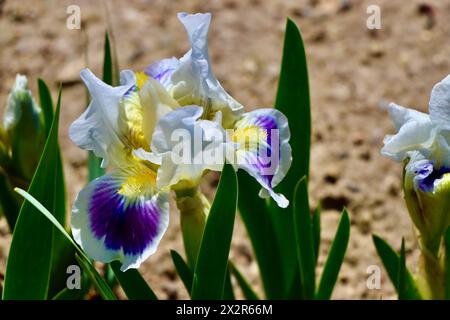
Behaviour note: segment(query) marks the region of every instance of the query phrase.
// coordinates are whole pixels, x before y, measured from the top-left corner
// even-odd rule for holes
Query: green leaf
[[[81,288],[79,289],[69,289],[66,287],[59,291],[52,299],[53,300],[81,300],[85,298],[85,297],[88,293],[90,289],[90,279],[86,274],[82,274],[81,279]]]
[[[4,169],[0,167],[0,200],[1,208],[3,209],[3,213],[6,219],[10,229],[12,233],[13,232],[18,216],[20,209],[20,202],[16,197],[13,191],[12,186],[7,174]]]
[[[77,253],[76,258],[79,264],[82,268],[89,276],[91,280],[101,297],[105,300],[117,300],[117,299],[112,290],[98,273],[94,266],[90,263],[92,262],[83,255]]]
[[[405,245],[404,238],[402,238],[402,242],[401,247],[399,262],[398,271],[397,283],[398,293],[398,299],[400,300],[404,300],[407,298],[406,285],[406,262],[405,249]]]
[[[312,226],[314,243],[315,263],[316,267],[320,253],[320,249],[321,233],[321,209],[320,202],[315,210],[312,221]]]
[[[228,268],[226,274],[223,297],[224,300],[234,300],[236,299],[233,288],[231,280],[231,273],[230,268],[228,263]]]
[[[241,289],[244,296],[247,300],[259,300],[259,298],[242,274],[239,271],[233,263],[229,262],[229,267],[230,271],[234,276],[236,279]]]
[[[444,263],[445,281],[445,298],[446,300],[450,300],[450,226],[446,231],[444,238],[445,242],[445,259]]]
[[[293,161],[290,169],[287,175],[280,184],[277,190],[285,195],[291,201],[294,196],[293,192],[295,186],[300,178],[309,174],[311,128],[310,99],[307,64],[304,44],[299,30],[293,21],[288,18],[286,26],[282,63],[276,99],[276,108],[284,114],[288,119],[291,130],[290,144],[292,148],[292,153]]]
[[[279,299],[284,298],[284,282],[282,265],[280,264],[281,258],[271,213],[268,209],[265,201],[258,196],[259,191],[261,187],[250,175],[242,171],[238,171],[239,191],[238,204],[239,208],[239,212],[246,227],[255,255],[260,271],[266,297],[269,299]]]
[[[177,272],[180,278],[189,294],[191,293],[192,287],[193,274],[191,270],[187,264],[184,260],[179,254],[179,253],[173,250],[171,250],[171,256]]]
[[[64,228],[48,210],[38,201],[31,195],[25,191],[19,188],[15,188],[15,191],[25,198],[28,202],[36,208],[43,216],[49,220],[64,237],[64,238],[68,240],[77,251],[76,258],[79,263],[84,270],[88,273],[97,289],[102,297],[107,300],[115,300],[116,298],[112,291],[98,273],[95,268],[91,263],[89,259],[82,250],[75,242],[70,236]]]
[[[115,288],[117,285],[118,284],[117,279],[113,270],[110,263],[108,263],[103,265],[103,273],[105,281],[108,285],[111,288]]]
[[[37,209],[27,202],[23,202],[14,232],[7,264],[3,295],[3,299],[46,299],[48,293],[51,268],[52,264],[53,236],[53,228],[43,216],[36,214]],[[57,201],[57,182],[59,153],[58,146],[58,125],[61,94],[60,89],[56,112],[54,116],[52,125],[40,160],[29,189],[29,193],[42,202],[45,207],[55,210]]]
[[[223,295],[228,263],[228,259],[235,218],[238,190],[236,173],[231,165],[225,163],[221,176],[219,184],[206,224],[201,244],[194,274],[192,291],[191,295],[192,299],[222,299]]]
[[[134,269],[130,269],[124,272],[120,271],[120,262],[116,261],[110,262],[110,264],[113,271],[129,300],[157,300],[157,296],[155,294],[146,282],[142,277],[138,270]]]
[[[373,241],[376,248],[378,254],[386,270],[388,275],[396,290],[399,294],[398,286],[398,282],[399,266],[400,258],[398,254],[392,249],[392,247],[379,237],[373,234]],[[411,274],[406,267],[405,286],[405,295],[408,299],[417,300],[422,298],[418,290]]]
[[[52,300],[78,300],[82,298],[82,290],[64,288],[53,297]]]
[[[113,85],[113,68],[111,50],[110,41],[108,32],[105,32],[104,49],[103,71],[103,80],[106,84]]]
[[[100,165],[102,160],[100,158],[96,157],[92,151],[88,151],[88,177],[89,181],[91,181],[103,175],[104,175],[105,171]]]
[[[47,137],[50,132],[50,129],[52,124],[54,112],[53,111],[53,103],[50,91],[45,81],[40,78],[38,80],[38,89],[39,95],[40,105],[42,109],[44,121],[46,136]]]
[[[339,274],[340,269],[344,260],[345,253],[348,245],[350,234],[350,220],[346,209],[344,209],[341,216],[335,237],[331,246],[329,254],[325,263],[320,282],[317,293],[316,298],[321,300],[330,299]]]
[[[275,107],[287,117],[291,131],[290,144],[292,148],[293,161],[289,171],[286,176],[275,189],[284,195],[292,203],[294,196],[294,189],[299,179],[309,174],[311,127],[310,101],[307,63],[304,45],[300,31],[292,20],[287,19],[281,68]],[[271,205],[273,213],[274,225],[281,254],[281,261],[285,280],[284,287],[289,288],[292,284],[298,268],[297,264],[291,262],[296,261],[295,233],[293,228],[294,222],[294,215],[292,205],[286,209],[279,209],[272,200]]]
[[[53,236],[53,243],[52,262],[51,277],[49,291],[49,297],[55,294],[65,286],[67,276],[66,271],[67,266],[72,264],[75,262],[74,251],[70,244],[65,241],[60,233],[54,231]],[[55,193],[55,209],[52,211],[55,217],[61,225],[66,226],[67,221],[66,208],[66,194],[62,158],[60,148],[58,143],[58,152]],[[46,136],[49,134],[54,113],[53,108],[53,103],[50,91],[44,80],[38,78],[38,87],[40,104],[43,111]]]
[[[300,274],[302,286],[302,291],[305,299],[313,299],[315,290],[315,264],[314,241],[313,237],[311,217],[309,209],[309,205],[307,187],[307,178],[303,177],[298,183],[295,189],[294,198],[294,226],[296,238],[297,250],[297,255],[300,268]]]

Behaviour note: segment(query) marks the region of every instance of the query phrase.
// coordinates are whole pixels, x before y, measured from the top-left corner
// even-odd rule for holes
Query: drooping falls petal
[[[103,158],[102,167],[107,167],[110,163],[118,168],[127,161],[126,145],[128,141],[124,136],[120,123],[122,99],[126,93],[133,89],[136,83],[134,73],[129,70],[121,71],[121,85],[117,87],[112,87],[106,84],[99,79],[88,69],[83,69],[80,74],[91,95],[91,101],[85,112],[71,124],[69,131],[69,135],[72,140],[79,147],[86,150],[92,150],[97,157]]]
[[[235,167],[244,169],[260,183],[262,187],[260,194],[261,197],[272,197],[280,207],[288,207],[289,201],[282,195],[276,193],[273,189],[285,176],[290,167],[292,161],[291,148],[289,143],[290,135],[287,118],[280,112],[274,109],[260,109],[251,112],[245,113],[242,117],[235,125],[234,131],[231,135],[231,140],[238,145],[234,155],[235,159],[228,159]]]
[[[413,110],[405,108],[392,103],[388,107],[389,113],[394,124],[398,131],[398,133],[394,135],[387,135],[384,140],[384,146],[381,150],[381,154],[394,160],[399,161],[403,160],[407,157],[409,152],[414,151],[420,151],[427,153],[433,144],[434,143],[437,132],[433,127],[430,117],[426,114]]]
[[[185,107],[176,109],[163,116],[158,122],[152,137],[151,153],[146,153],[142,150],[138,150],[135,154],[139,158],[159,164],[157,179],[157,186],[173,186],[182,181],[188,182],[193,185],[197,185],[205,170],[209,170],[220,171],[223,166],[225,157],[225,148],[227,140],[227,136],[225,131],[220,124],[220,116],[213,121],[199,119],[203,112],[203,108],[196,106],[187,106]]]
[[[121,270],[124,271],[130,268],[138,268],[143,261],[155,252],[162,237],[167,228],[169,219],[169,212],[168,193],[155,190],[155,173],[144,167],[131,167],[124,169],[117,169],[91,182],[78,194],[73,206],[71,222],[74,239],[83,249],[89,257],[95,260],[107,263],[117,259],[122,262]]]
[[[146,70],[147,74],[160,82],[168,91],[171,95],[181,106],[194,105],[202,106],[205,109],[203,117],[207,119],[213,119],[215,112],[221,111],[223,118],[223,127],[230,128],[243,111],[243,106],[231,97],[223,88],[212,72],[209,59],[208,46],[208,31],[211,20],[211,14],[191,14],[181,13],[177,16],[185,28],[191,44],[191,48],[179,61],[175,58],[165,59],[151,65]]]

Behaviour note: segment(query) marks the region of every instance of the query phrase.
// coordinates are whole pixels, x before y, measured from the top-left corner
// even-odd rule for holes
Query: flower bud
[[[39,159],[45,140],[45,134],[43,124],[43,116],[40,108],[36,103],[31,92],[28,88],[28,82],[26,77],[18,74],[14,85],[8,97],[4,115],[4,128],[11,146],[13,167],[21,177],[30,180],[33,175]]]
[[[412,158],[405,167],[404,180],[404,190],[406,203],[411,217],[420,234],[421,239],[421,243],[432,255],[437,255],[442,237],[450,223],[450,168],[444,167],[437,167],[431,161],[424,159],[417,160]]]

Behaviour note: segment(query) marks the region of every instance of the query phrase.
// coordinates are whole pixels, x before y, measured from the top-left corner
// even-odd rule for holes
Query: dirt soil
[[[396,297],[383,268],[381,290],[371,290],[366,287],[367,268],[372,265],[381,266],[372,242],[372,233],[379,234],[399,248],[402,235],[406,237],[408,263],[414,268],[417,258],[417,245],[402,197],[401,182],[402,166],[380,156],[379,152],[384,134],[394,132],[386,113],[378,106],[391,100],[426,112],[431,87],[450,72],[449,20],[450,1],[405,1],[372,0],[368,1],[274,0],[177,1],[157,0],[131,0],[126,1],[107,1],[121,68],[142,69],[155,60],[172,56],[181,56],[188,48],[187,38],[176,16],[176,12],[213,12],[213,20],[210,32],[210,49],[214,72],[227,90],[250,110],[262,106],[272,106],[276,90],[286,17],[291,17],[300,27],[304,37],[308,59],[312,105],[313,132],[311,162],[311,202],[314,208],[320,199],[323,208],[321,266],[335,231],[342,207],[348,207],[352,223],[350,244],[333,298],[344,299],[391,299]],[[68,138],[68,126],[85,109],[85,92],[79,78],[79,70],[85,66],[85,44],[87,35],[89,67],[100,75],[103,49],[103,34],[107,25],[103,1],[72,0],[24,1],[3,0],[0,19],[0,113],[17,72],[29,76],[32,89],[36,94],[35,80],[40,76],[52,86],[54,98],[59,81],[64,85],[60,135],[70,202],[86,182],[86,153],[78,149]],[[169,249],[182,250],[178,213],[173,205],[170,228],[160,244],[160,250],[143,264],[141,271],[161,298],[186,298],[187,294],[176,275],[170,258]],[[242,223],[238,220],[233,240],[231,256],[249,280],[261,290],[257,277],[258,269]],[[372,4],[380,6],[382,28],[375,33],[366,27],[367,7]],[[73,4],[81,6],[82,30],[66,29],[67,7]],[[3,221],[0,231],[0,273],[4,273],[8,249],[11,238]],[[217,177],[212,175],[203,190],[212,198]],[[430,4],[434,17],[418,13],[427,9],[423,2]]]

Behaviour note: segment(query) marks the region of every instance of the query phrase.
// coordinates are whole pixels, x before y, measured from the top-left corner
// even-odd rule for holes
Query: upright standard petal
[[[152,154],[143,155],[142,150],[134,154],[144,159],[160,164],[158,171],[157,182],[157,186],[173,186],[182,180],[197,184],[202,176],[204,171],[208,169],[218,171],[223,167],[225,156],[225,149],[227,138],[226,133],[220,124],[220,119],[217,118],[213,121],[200,119],[203,113],[203,108],[196,106],[187,106],[170,112],[161,118],[157,124],[153,135],[151,148]],[[155,156],[159,159],[155,161]]]
[[[123,151],[125,148],[125,143],[121,129],[119,126],[120,108],[124,95],[132,89],[136,81],[133,71],[127,70],[121,72],[121,85],[117,87],[112,87],[106,84],[99,79],[88,69],[83,69],[80,74],[90,93],[92,99],[86,111],[76,120],[71,125],[69,131],[69,135],[72,140],[80,148],[93,151],[97,157],[103,158],[102,167],[107,167],[110,162],[118,167],[122,163],[126,162],[126,155]]]
[[[450,128],[450,75],[449,75],[434,86],[432,90],[429,105],[429,110],[430,116],[432,121],[440,124],[447,128]]]
[[[169,212],[168,194],[155,188],[155,173],[144,166],[116,170],[92,181],[78,194],[73,205],[71,221],[74,239],[83,249],[89,257],[95,260],[107,263],[117,259],[122,262],[121,270],[125,271],[130,268],[138,268],[143,261],[155,252],[160,241],[168,226]]]
[[[234,131],[231,135],[231,140],[237,145],[233,159],[227,159],[234,164],[234,168],[242,168],[257,180],[262,186],[260,196],[264,198],[270,196],[275,200],[280,207],[287,207],[289,202],[283,195],[275,193],[273,189],[285,176],[292,162],[291,148],[289,143],[290,135],[287,118],[282,113],[275,109],[260,109],[244,114],[240,120],[236,123]]]
[[[204,109],[204,118],[213,119],[216,112],[220,111],[223,116],[223,124],[225,128],[231,128],[233,123],[238,119],[243,110],[243,106],[236,101],[226,92],[212,73],[209,57],[208,48],[208,31],[211,20],[211,14],[193,14],[181,13],[177,16],[184,26],[189,37],[191,48],[180,60],[173,58],[163,60],[151,65],[146,69],[146,73],[158,81],[168,90],[171,95],[181,106],[194,105],[202,106]]]
[[[154,79],[149,78],[143,85],[139,92],[139,99],[142,107],[143,117],[145,120],[142,127],[144,136],[150,145],[151,143],[152,135],[157,122],[161,117],[179,106],[177,102],[171,97],[160,83]]]

